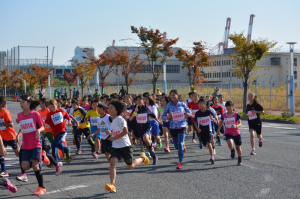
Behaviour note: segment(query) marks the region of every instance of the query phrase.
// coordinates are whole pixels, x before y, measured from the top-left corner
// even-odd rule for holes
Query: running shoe
[[[37,191],[33,194],[35,195],[41,195],[46,193],[46,188],[38,187]]]
[[[5,181],[7,183],[6,188],[7,189],[13,193],[16,193],[17,191],[17,187],[14,185],[10,183],[9,179],[5,178],[1,180]]]
[[[259,147],[262,147],[263,145],[262,139],[260,142],[259,140]]]
[[[218,145],[221,146],[222,146],[222,142],[218,142]]]
[[[87,137],[84,135],[81,137],[84,139]]]
[[[91,155],[96,159],[100,158],[99,157],[99,155],[95,152]]]
[[[183,144],[183,148],[184,154],[186,151],[186,147],[184,143]]]
[[[55,167],[56,171],[56,176],[61,175],[62,171],[63,162],[62,164],[62,162],[58,162],[57,166]]]
[[[47,167],[50,163],[49,159],[48,159],[45,151],[43,149],[42,152],[43,159],[42,157],[43,160],[42,161]]]
[[[154,149],[157,149],[157,144],[155,143],[153,143],[152,146]]]
[[[157,148],[160,149],[162,148],[162,143],[161,142],[157,144]]]
[[[166,153],[170,153],[170,149],[169,148],[165,148],[164,150]]]
[[[204,148],[203,147],[203,144],[200,140],[199,145],[200,149]]]
[[[72,157],[70,155],[69,158],[67,158],[66,164],[68,164],[72,161]]]
[[[177,166],[177,170],[182,170],[182,164],[179,162]]]
[[[234,159],[235,157],[235,150],[233,150],[235,149],[231,150],[231,158]]]
[[[78,155],[82,153],[82,150],[78,149],[80,150],[77,150],[76,154]]]
[[[150,153],[148,152],[147,151],[145,155],[149,158],[151,157]]]
[[[216,150],[214,148],[213,150],[213,154],[216,154]]]
[[[25,174],[21,174],[21,175],[16,177],[16,180],[24,182],[28,182],[27,175]]]
[[[251,155],[256,155],[256,154],[255,150],[252,150],[250,154]]]
[[[116,188],[114,184],[112,183],[110,184],[106,184],[105,187],[106,190],[112,193],[115,193],[116,192]]]
[[[240,157],[238,160],[238,162],[237,166],[241,166],[242,165],[242,161]]]
[[[144,164],[147,165],[149,164],[149,159],[150,158],[146,157],[145,153],[141,153],[140,156],[140,157],[144,158]]]
[[[144,147],[142,147],[141,150],[142,154],[144,151]]]
[[[66,155],[67,154],[63,153],[63,158],[61,159],[66,159]]]
[[[192,139],[192,143],[196,143],[195,139]]]
[[[9,177],[9,174],[6,172],[2,171],[1,170],[0,177]]]
[[[156,158],[153,158],[153,165],[157,165],[158,157],[154,157]]]
[[[214,164],[215,162],[214,158],[211,158],[210,160],[211,164]]]

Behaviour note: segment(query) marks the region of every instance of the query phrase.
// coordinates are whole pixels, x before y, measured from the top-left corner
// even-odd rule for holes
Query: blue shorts
[[[3,143],[5,147],[9,146],[14,150],[19,148],[17,145],[15,140],[6,141],[4,140],[3,139]]]
[[[151,132],[153,136],[158,136],[159,134],[159,125],[157,121],[156,120],[152,120],[150,121],[151,127]]]
[[[215,134],[215,125],[214,121],[211,121],[212,133],[213,134]]]
[[[230,134],[225,134],[226,140],[226,141],[230,139],[232,139],[234,141],[235,145],[242,145],[241,135],[240,134],[235,136],[229,135]]]
[[[143,131],[143,132],[139,130],[138,129],[139,136],[142,140],[144,145],[145,145],[145,143],[143,139],[143,135],[146,134],[150,136],[151,136],[151,129],[150,128]]]
[[[170,123],[171,122],[163,122],[162,128],[166,128],[169,129]]]
[[[35,160],[40,162],[42,159],[42,157],[41,152],[42,152],[41,148],[35,148],[33,149],[22,149],[22,161],[28,161]]]
[[[105,153],[106,152],[110,153],[110,150],[112,146],[112,142],[111,141],[107,139],[105,140],[101,139],[101,153]]]
[[[95,126],[91,126],[90,130],[91,132],[91,134],[93,134],[97,131],[97,127]],[[100,141],[101,139],[101,133],[100,131],[97,135],[93,136],[93,140],[96,141],[96,138],[97,136]]]
[[[224,134],[225,130],[224,125],[222,125],[222,127],[220,129],[220,133]],[[217,131],[219,127],[218,126],[215,122],[214,125],[215,131]]]

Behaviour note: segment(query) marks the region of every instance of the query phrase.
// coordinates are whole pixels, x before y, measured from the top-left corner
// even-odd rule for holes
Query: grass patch
[[[292,121],[298,124],[300,123],[300,117],[296,116],[291,116],[286,114],[286,112],[283,112],[282,115],[266,114],[262,114],[259,116],[263,119],[277,120],[286,121]],[[239,112],[239,113],[242,117],[244,113],[243,112]],[[245,116],[246,117],[248,117],[247,113]]]

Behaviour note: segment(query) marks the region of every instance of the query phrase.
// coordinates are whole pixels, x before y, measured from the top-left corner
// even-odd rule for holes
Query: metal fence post
[[[272,75],[269,82],[270,90],[270,112],[272,109],[272,93],[271,80],[273,76],[274,75]]]
[[[285,81],[286,91],[286,109],[288,109],[288,79],[289,75],[287,75],[287,77]]]
[[[229,86],[230,100],[232,100],[231,97],[231,83],[232,77],[230,77]]]

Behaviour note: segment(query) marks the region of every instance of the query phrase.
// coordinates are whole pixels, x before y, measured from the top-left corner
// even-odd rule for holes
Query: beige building
[[[286,81],[289,80],[290,70],[290,56],[289,51],[284,52],[268,53],[263,59],[259,61],[258,65],[258,69],[255,75],[258,76],[257,83],[262,85],[267,84],[269,85],[269,81],[271,80],[271,85],[275,86],[279,84],[285,84]],[[243,81],[233,75],[229,70],[234,68],[234,63],[230,55],[232,53],[232,49],[225,49],[225,52],[222,54],[212,55],[212,61],[214,62],[211,66],[203,68],[204,75],[205,79],[208,83],[214,83],[218,82],[222,84],[226,84],[230,82],[231,84],[236,83],[240,83]],[[298,58],[300,61],[300,52],[294,50],[294,72],[295,86],[300,87],[300,82],[297,78],[297,74],[300,69],[297,62]]]

